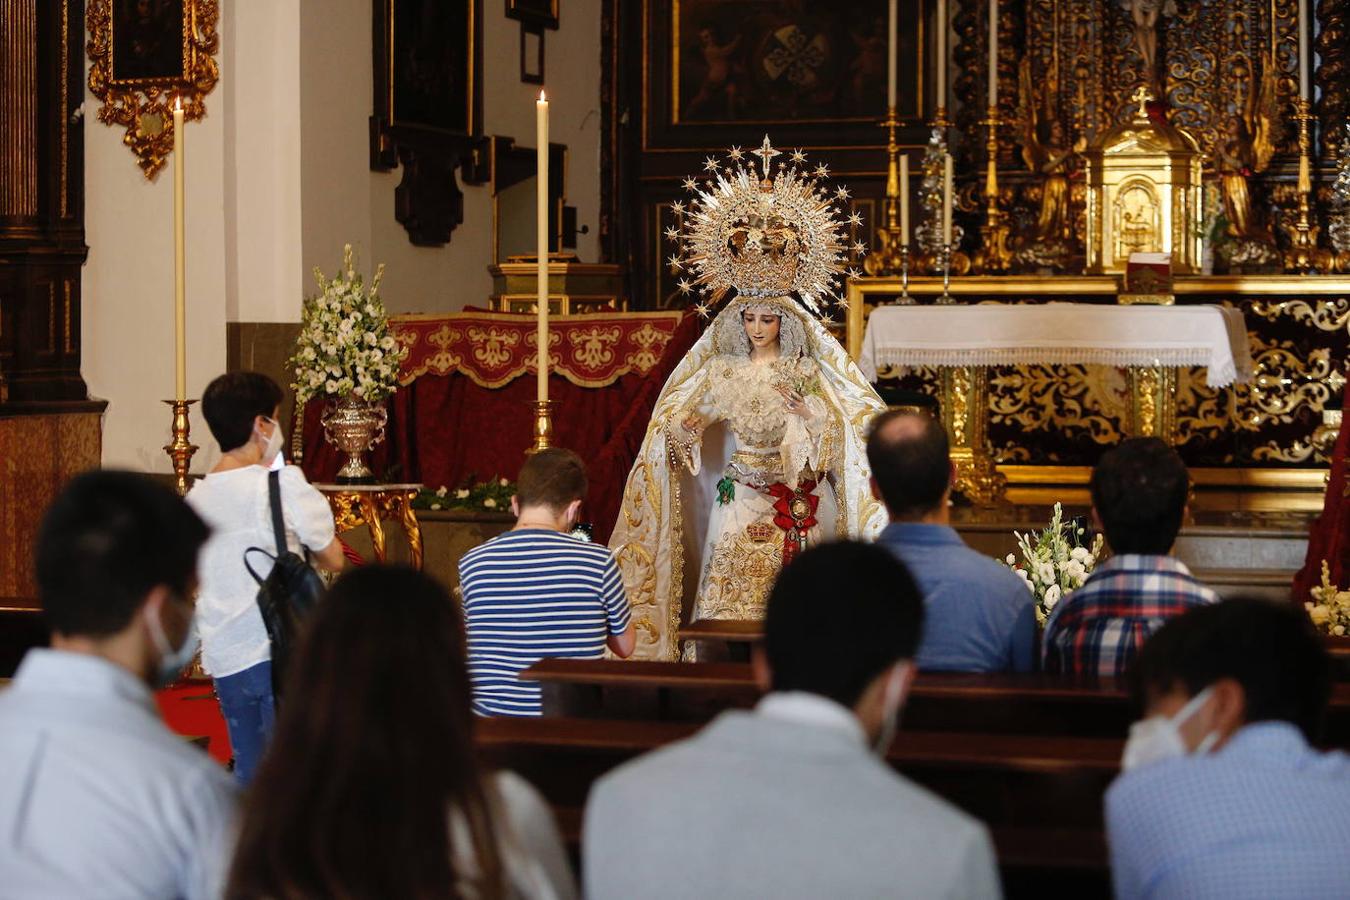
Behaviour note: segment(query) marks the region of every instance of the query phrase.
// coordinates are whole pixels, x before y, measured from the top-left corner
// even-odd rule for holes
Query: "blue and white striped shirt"
[[[468,636],[469,669],[473,684],[475,712],[481,715],[532,716],[541,715],[541,690],[538,683],[519,680],[518,673],[543,658],[599,658],[604,652],[607,636],[624,632],[630,623],[630,611],[617,564],[609,548],[545,529],[522,529],[504,533],[467,553],[460,561],[459,571]]]

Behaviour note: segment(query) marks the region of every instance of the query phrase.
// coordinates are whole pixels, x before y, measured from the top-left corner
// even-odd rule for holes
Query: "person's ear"
[[[583,502],[580,498],[573,501],[566,507],[564,515],[564,520],[569,529],[580,521],[580,510]]]
[[[1222,746],[1234,733],[1246,723],[1246,702],[1245,691],[1239,682],[1232,678],[1223,678],[1211,684],[1211,694],[1206,706],[1207,710],[1203,715],[1206,720],[1203,733],[1216,733],[1220,736],[1215,745],[1215,749]]]
[[[875,476],[870,476],[869,481],[870,489],[872,497],[879,502],[885,503]]]
[[[764,693],[768,693],[772,688],[772,673],[765,650],[761,644],[756,643],[751,647],[751,662],[755,685]]]
[[[949,473],[947,489],[948,492],[952,491],[955,486],[957,478],[957,468],[955,463],[949,459]]]
[[[520,513],[519,499],[517,495],[513,495],[510,502],[511,511],[513,516],[519,517]]]
[[[1094,503],[1091,509],[1090,518],[1093,529],[1097,534],[1104,534],[1105,532],[1103,521]]]

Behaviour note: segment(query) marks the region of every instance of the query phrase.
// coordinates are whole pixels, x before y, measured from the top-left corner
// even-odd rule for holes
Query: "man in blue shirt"
[[[45,619],[52,629],[51,647],[27,652],[10,686],[0,696],[0,897],[133,897],[205,900],[220,897],[235,834],[236,787],[226,772],[205,753],[165,727],[151,691],[177,679],[195,653],[193,597],[198,555],[209,534],[206,524],[170,489],[143,475],[98,470],[75,477],[45,512],[37,543],[36,576]]]
[[[1135,669],[1136,694],[1147,717],[1132,727],[1121,775],[1106,794],[1106,819],[1117,898],[1317,898],[1346,896],[1350,887],[1350,758],[1343,752],[1319,753],[1309,746],[1330,695],[1330,663],[1321,642],[1300,609],[1256,600],[1232,600],[1193,609],[1169,621],[1146,642]]]
[[[1031,671],[1034,662],[1035,602],[1026,585],[1005,566],[967,547],[949,523],[949,500],[954,471],[949,455],[948,438],[940,423],[927,414],[892,410],[876,418],[867,445],[874,494],[885,504],[891,521],[878,540],[906,565],[926,598],[926,628],[916,661],[922,670],[970,672]]]

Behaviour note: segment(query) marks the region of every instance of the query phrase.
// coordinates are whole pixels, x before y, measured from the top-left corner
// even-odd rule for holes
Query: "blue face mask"
[[[192,662],[200,646],[200,639],[197,632],[194,610],[189,622],[187,634],[179,648],[175,649],[171,646],[158,614],[147,619],[151,638],[160,657],[154,685],[157,690],[168,686],[178,679]]]

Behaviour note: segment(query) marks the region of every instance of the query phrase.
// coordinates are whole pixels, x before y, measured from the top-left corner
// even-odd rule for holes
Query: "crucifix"
[[[1137,118],[1147,118],[1146,104],[1154,99],[1153,94],[1144,85],[1140,85],[1131,96],[1130,99],[1140,105],[1137,113]]]

